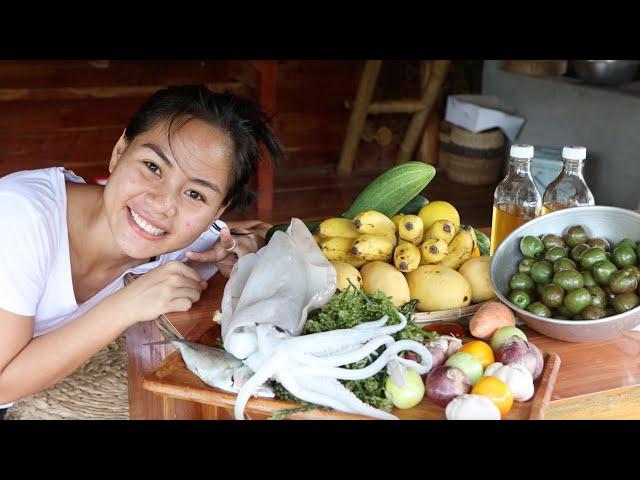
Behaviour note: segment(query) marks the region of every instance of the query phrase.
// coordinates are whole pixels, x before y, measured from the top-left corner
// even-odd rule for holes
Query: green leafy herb
[[[323,332],[332,330],[352,328],[361,323],[378,320],[386,314],[389,318],[387,325],[399,324],[401,320],[397,314],[399,310],[407,319],[407,324],[405,328],[392,336],[397,340],[408,339],[420,342],[426,339],[434,339],[436,334],[422,330],[411,321],[411,316],[414,312],[418,301],[413,300],[399,308],[395,307],[391,301],[384,293],[379,291],[372,294],[366,294],[351,283],[348,288],[337,293],[321,308],[310,313],[304,327],[302,335]],[[388,375],[384,369],[368,379],[342,381],[346,388],[353,392],[360,400],[382,410],[391,411],[392,403],[385,397],[384,388]],[[296,402],[302,402],[277,383],[273,386],[277,397]],[[372,363],[373,359],[369,357],[355,363],[343,366],[344,368],[355,369],[363,368]],[[385,346],[378,348],[377,354],[383,353]]]

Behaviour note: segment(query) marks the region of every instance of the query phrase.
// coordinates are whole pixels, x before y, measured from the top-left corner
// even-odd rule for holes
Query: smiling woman
[[[218,271],[227,277],[238,256],[261,248],[268,225],[256,220],[242,225],[249,234],[233,238],[226,224],[218,219],[226,209],[245,206],[254,198],[249,186],[264,144],[276,162],[283,156],[282,146],[270,130],[267,116],[255,103],[230,94],[214,94],[202,85],[166,88],[152,96],[132,119],[113,149],[109,165],[110,176],[107,186],[87,185],[84,180],[61,167],[17,172],[0,179],[0,230],[13,233],[0,239],[0,386],[0,412],[12,402],[59,382],[136,322],[151,320],[164,313],[189,310],[206,286],[206,280]],[[139,279],[125,287],[122,279],[127,272],[141,275]]]

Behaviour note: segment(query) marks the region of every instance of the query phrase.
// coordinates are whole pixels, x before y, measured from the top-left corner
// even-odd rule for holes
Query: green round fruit
[[[582,319],[587,320],[594,320],[604,318],[607,316],[605,309],[594,305],[590,305],[583,310],[580,315],[581,315]]]
[[[574,315],[580,314],[585,308],[591,304],[591,295],[589,291],[585,288],[579,288],[568,292],[565,296],[563,301],[563,305]]]
[[[638,281],[638,282],[640,286],[640,268],[634,265],[634,266],[625,267],[620,271],[630,275],[635,276]]]
[[[530,276],[532,280],[536,283],[541,284],[546,284],[550,282],[554,272],[554,266],[550,262],[545,260],[541,260],[534,263],[531,267]]]
[[[563,305],[559,307],[558,306],[557,310],[560,315],[565,317],[568,319],[572,317],[574,315]]]
[[[536,283],[536,293],[539,299],[540,296],[541,297],[545,284]]]
[[[594,278],[592,272],[586,270],[582,272],[581,273],[582,277],[583,275],[585,287],[590,287],[598,285]]]
[[[574,225],[576,226],[571,226],[566,229],[563,235],[563,238],[566,244],[571,248],[579,244],[586,243],[588,239],[586,231],[584,227],[580,225]]]
[[[606,252],[602,248],[598,247],[591,247],[583,252],[580,258],[580,264],[584,269],[590,270],[596,263],[607,260]]]
[[[566,292],[584,287],[584,279],[582,275],[578,271],[574,270],[564,270],[555,274],[553,278],[552,283],[556,284],[563,288]]]
[[[532,300],[531,296],[528,291],[522,290],[513,290],[509,297],[510,302],[522,309],[526,309],[526,307],[530,304]]]
[[[637,249],[638,247],[638,243],[633,240],[629,238],[625,238],[616,245],[616,247],[621,246],[625,246],[623,245],[629,246],[634,249]]]
[[[636,293],[630,292],[618,294],[614,299],[613,304],[613,308],[616,313],[623,313],[632,309],[636,307],[640,303],[640,299]]]
[[[526,236],[521,239],[520,246],[520,250],[522,254],[526,257],[531,258],[536,258],[541,255],[544,251],[544,245],[541,239],[537,237],[533,236]]]
[[[608,284],[610,280],[613,275],[617,271],[617,267],[611,262],[607,260],[600,262],[596,263],[592,268],[592,274],[594,279],[598,284],[603,285]]]
[[[511,277],[510,286],[511,290],[525,290],[533,292],[535,288],[534,282],[528,274],[524,273],[517,273]]]
[[[541,238],[542,241],[546,250],[556,247],[566,248],[566,244],[563,239],[559,236],[554,234],[544,234]]]
[[[532,264],[536,262],[536,260],[532,258],[525,258],[519,263],[518,268],[518,272],[520,273],[524,273],[529,274],[531,269]]]
[[[541,302],[534,302],[527,307],[527,311],[528,311],[536,315],[548,318],[551,318],[551,310],[548,306]]]
[[[638,287],[638,282],[637,277],[633,274],[623,271],[619,271],[613,274],[609,282],[609,286],[612,292],[617,295],[622,293],[626,293],[635,291]]]
[[[606,295],[604,291],[601,287],[597,286],[593,286],[585,288],[590,292],[592,298],[591,305],[602,308],[606,308],[607,302]]]
[[[619,245],[614,248],[612,255],[612,259],[613,263],[620,268],[624,268],[630,266],[635,266],[637,262],[638,258],[635,249],[628,245]]]
[[[591,247],[587,244],[580,244],[573,247],[570,252],[570,257],[574,262],[578,263],[583,252],[589,249]]]
[[[602,238],[593,238],[587,241],[587,245],[591,247],[598,247],[602,248],[606,252],[610,251],[610,244],[606,239]]]
[[[560,271],[569,270],[577,270],[577,266],[576,265],[571,259],[567,258],[562,258],[560,259],[554,263],[553,268],[554,273],[556,273]]]
[[[563,289],[558,285],[554,284],[548,284],[543,287],[543,291],[541,295],[541,299],[544,304],[551,308],[555,308],[560,307],[563,303],[565,293]]]
[[[553,263],[563,258],[567,258],[567,252],[566,248],[560,247],[553,247],[546,251],[544,256],[545,260],[549,261],[549,262]]]
[[[468,377],[473,386],[482,376],[484,371],[481,362],[470,354],[466,352],[456,352],[447,359],[445,365],[458,368],[464,372]]]

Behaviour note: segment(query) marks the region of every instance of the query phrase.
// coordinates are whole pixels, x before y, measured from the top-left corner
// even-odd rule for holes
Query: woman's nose
[[[158,189],[156,190],[148,191],[145,196],[145,202],[149,208],[150,212],[167,217],[171,217],[175,215],[176,211],[174,196],[173,194],[165,189]]]

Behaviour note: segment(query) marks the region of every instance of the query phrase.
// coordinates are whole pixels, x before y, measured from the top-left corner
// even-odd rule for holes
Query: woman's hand
[[[141,275],[134,281],[106,299],[117,311],[119,315],[124,315],[128,325],[155,319],[162,314],[187,311],[199,300],[202,292],[206,288],[207,283],[198,271],[180,261],[173,260]]]
[[[220,240],[214,245],[212,249],[204,252],[187,252],[186,255],[190,260],[201,262],[212,262],[217,266],[221,274],[226,278],[228,278],[233,267],[239,257],[249,253],[254,253],[263,246],[265,245],[265,234],[272,225],[257,221],[247,221],[243,222],[229,222],[228,225],[233,228],[238,228],[250,234],[237,235],[233,236],[228,228],[223,228],[220,233]]]

